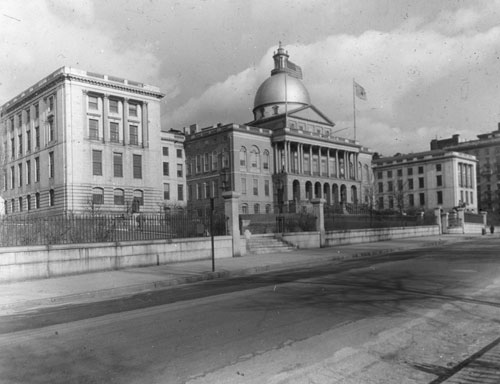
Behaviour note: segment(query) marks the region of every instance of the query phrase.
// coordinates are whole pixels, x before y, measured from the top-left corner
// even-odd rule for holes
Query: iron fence
[[[478,223],[482,224],[483,222],[483,215],[481,214],[477,214],[465,212],[464,216],[465,222],[472,223]]]
[[[393,227],[401,227],[414,226],[431,225],[436,224],[436,220],[434,214],[414,215],[407,215],[392,213],[385,213],[374,211],[365,214],[341,214],[334,212],[325,212],[325,231],[352,229],[384,228]]]
[[[218,236],[227,234],[226,216],[222,213],[214,213],[212,220],[210,216],[201,216],[191,213],[167,214],[112,215],[65,215],[46,217],[20,216],[10,216],[0,219],[0,246],[50,245],[61,244],[112,242],[139,240],[152,240],[199,237],[213,235]]]

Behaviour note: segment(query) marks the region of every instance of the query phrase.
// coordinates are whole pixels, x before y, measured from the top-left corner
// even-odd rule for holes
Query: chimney
[[[190,132],[190,134],[192,134],[196,133],[200,131],[199,128],[198,124],[191,124],[189,128]]]

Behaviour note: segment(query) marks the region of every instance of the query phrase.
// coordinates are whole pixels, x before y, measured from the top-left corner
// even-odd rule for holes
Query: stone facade
[[[1,107],[0,133],[2,185],[1,192],[6,201],[6,213],[11,214],[30,212],[47,214],[58,213],[100,211],[121,212],[130,211],[133,206],[141,212],[157,212],[164,204],[164,179],[162,172],[163,146],[169,147],[175,155],[177,147],[182,150],[183,137],[167,132],[161,132],[160,121],[160,100],[164,96],[156,87],[110,76],[93,73],[66,67],[62,67]]]

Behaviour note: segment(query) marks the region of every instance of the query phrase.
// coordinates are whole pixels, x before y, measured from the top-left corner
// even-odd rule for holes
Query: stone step
[[[248,240],[248,248],[250,253],[254,254],[258,254],[280,252],[288,252],[294,250],[295,248],[279,240],[272,237],[256,237]]]

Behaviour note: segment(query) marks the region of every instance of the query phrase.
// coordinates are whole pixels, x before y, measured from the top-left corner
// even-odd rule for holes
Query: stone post
[[[479,212],[481,213],[483,221],[483,227],[482,234],[487,233],[487,213],[488,212],[484,211]]]
[[[441,219],[441,209],[439,208],[435,208],[434,212],[436,224],[439,226],[439,234],[443,234],[442,224]]]
[[[462,233],[465,233],[465,210],[462,208],[458,208],[457,211],[457,216],[461,225],[462,229]]]
[[[241,244],[239,224],[239,200],[240,194],[233,191],[227,191],[222,193],[222,197],[224,198],[225,215],[228,220],[228,234],[232,236],[233,257],[237,257],[241,256]]]
[[[312,199],[311,202],[313,206],[313,213],[316,217],[316,229],[320,234],[320,247],[324,247],[326,242],[325,236],[324,215],[324,206],[325,200],[321,198],[317,199]]]
[[[448,212],[447,212],[446,212],[442,214],[441,217],[442,228],[443,234],[448,233],[449,214]]]

